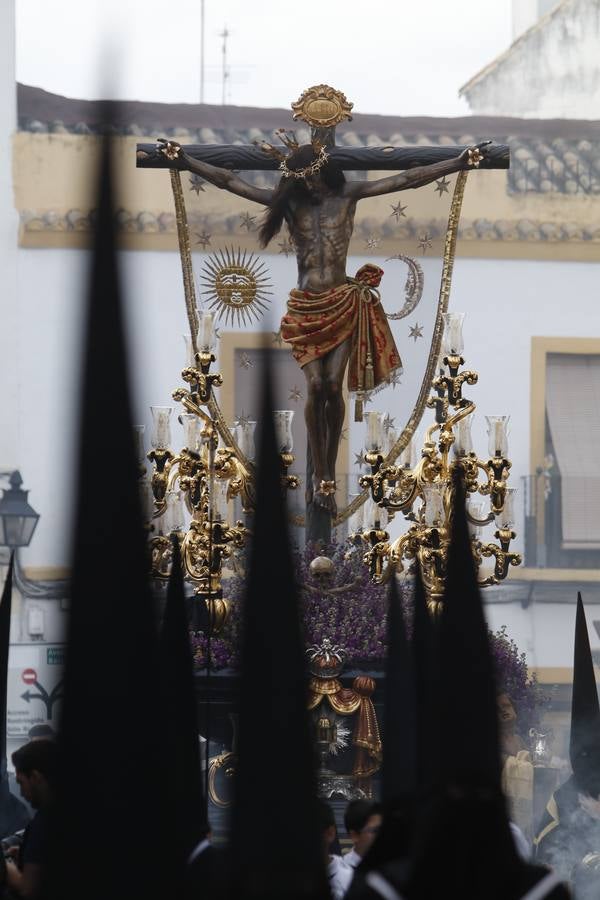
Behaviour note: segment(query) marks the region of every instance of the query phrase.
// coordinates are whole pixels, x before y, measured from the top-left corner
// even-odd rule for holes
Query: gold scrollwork
[[[216,776],[223,769],[225,777],[232,778],[235,773],[235,756],[233,752],[228,751],[220,754],[212,759],[209,764],[208,791],[211,802],[217,807],[223,809],[227,808],[231,805],[230,801],[225,800],[218,794],[216,786]]]
[[[333,127],[346,119],[352,120],[351,112],[353,105],[342,92],[327,85],[322,84],[313,86],[305,90],[296,102],[292,103],[293,119],[296,120],[300,119],[313,127]]]

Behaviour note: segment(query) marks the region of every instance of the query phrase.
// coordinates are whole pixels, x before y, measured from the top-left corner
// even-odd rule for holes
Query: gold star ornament
[[[402,206],[401,202],[399,202],[395,205],[391,204],[392,213],[389,215],[395,217],[398,223],[402,217],[406,217],[405,211],[407,207],[406,205]]]
[[[250,215],[247,211],[240,216],[241,221],[240,224],[240,228],[245,228],[249,232],[256,230],[256,217]]]
[[[423,253],[426,253],[427,249],[431,248],[432,242],[429,234],[430,233],[426,232],[419,237],[418,245],[419,249],[421,249]]]
[[[195,233],[197,238],[196,244],[201,245],[202,249],[206,249],[206,247],[210,245],[211,234],[206,232],[200,233]]]

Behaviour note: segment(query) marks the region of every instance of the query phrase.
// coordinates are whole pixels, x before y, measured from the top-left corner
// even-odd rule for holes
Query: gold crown
[[[333,644],[329,638],[325,638],[320,645],[316,645],[307,649],[306,653],[309,661],[309,670],[311,674],[317,677],[326,679],[337,677],[342,671],[347,654],[346,650]]]

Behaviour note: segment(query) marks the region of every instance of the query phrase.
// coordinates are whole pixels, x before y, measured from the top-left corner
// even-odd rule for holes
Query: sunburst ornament
[[[202,269],[200,283],[210,308],[216,312],[217,320],[224,318],[225,324],[241,323],[246,324],[253,319],[258,320],[269,305],[272,285],[265,264],[251,252],[243,251],[239,248],[226,248],[217,251],[210,256]]]

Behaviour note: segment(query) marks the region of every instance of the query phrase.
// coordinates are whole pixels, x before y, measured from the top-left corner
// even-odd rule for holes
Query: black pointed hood
[[[159,697],[157,622],[148,578],[149,562],[140,504],[114,228],[110,141],[102,139],[96,226],[90,275],[80,411],[80,434],[70,610],[65,671],[64,699],[59,738],[63,761],[54,832],[58,845],[52,855],[47,897],[128,900],[133,897],[162,898],[168,895],[169,871],[172,866],[165,773],[166,765]]]
[[[500,900],[521,898],[545,874],[544,870],[527,865],[517,854],[509,827],[505,801],[502,793],[495,681],[487,627],[482,608],[466,518],[464,485],[457,472],[453,481],[454,495],[452,529],[443,606],[439,628],[439,666],[438,712],[439,781],[429,803],[423,807],[415,842],[412,870],[404,886],[403,894],[408,897],[456,896]]]
[[[285,895],[287,899],[328,897],[316,796],[315,759],[307,709],[307,687],[304,642],[300,624],[298,600],[288,536],[288,525],[280,478],[280,462],[276,447],[270,373],[265,371],[256,484],[256,508],[242,630],[237,773],[233,806],[231,845],[232,896],[239,900],[267,900]]]
[[[415,793],[417,760],[415,677],[411,645],[408,640],[402,607],[395,576],[392,576],[389,589],[384,704],[384,734],[382,778],[382,802],[389,807]]]
[[[417,717],[415,679],[412,646],[408,639],[402,604],[395,576],[391,577],[388,597],[387,650],[384,690],[384,723],[382,787],[383,822],[377,837],[360,865],[360,880],[369,871],[380,868],[391,861],[408,856],[412,842],[417,786]]]
[[[422,796],[428,794],[432,787],[437,784],[439,777],[440,734],[439,711],[439,662],[438,653],[439,623],[437,618],[432,615],[428,607],[420,566],[417,561],[415,565],[413,630],[412,639],[416,709],[417,781],[418,793]]]
[[[495,677],[487,627],[478,585],[465,509],[466,499],[462,478],[457,473],[453,480],[454,498],[451,542],[449,549],[445,594],[440,626],[440,730],[447,743],[441,756],[444,783],[477,788],[500,788],[501,780],[498,721]]]
[[[451,896],[495,900],[515,900],[522,897],[547,874],[544,869],[524,862],[516,851],[501,786],[498,718],[493,663],[472,552],[465,510],[465,489],[457,472],[452,483],[454,493],[452,531],[439,636],[440,675],[438,697],[439,719],[440,781],[430,803],[423,811],[415,841],[412,869],[408,876],[403,872],[402,894],[408,897],[432,897]]]
[[[178,859],[174,861],[174,869],[179,865],[182,871],[193,849],[205,838],[208,831],[201,764],[194,684],[194,671],[185,601],[181,556],[178,542],[174,539],[172,565],[160,638],[162,713],[166,743],[168,791],[172,809],[171,828],[178,835],[174,841]]]
[[[576,782],[581,789],[596,797],[600,792],[600,710],[594,666],[590,648],[589,638],[581,594],[578,592],[576,619],[574,649],[573,684],[571,712],[570,758]]]
[[[0,763],[0,838],[13,833],[26,825],[29,819],[29,815],[25,806],[18,797],[14,796],[10,791],[7,769],[6,743],[8,667],[10,644],[10,629],[13,577],[14,553],[10,559],[0,603]]]
[[[14,554],[11,554],[9,565],[4,584],[0,604],[0,780],[4,779],[6,764],[6,727],[7,705],[8,668],[8,661],[10,645],[10,631],[12,596]]]

